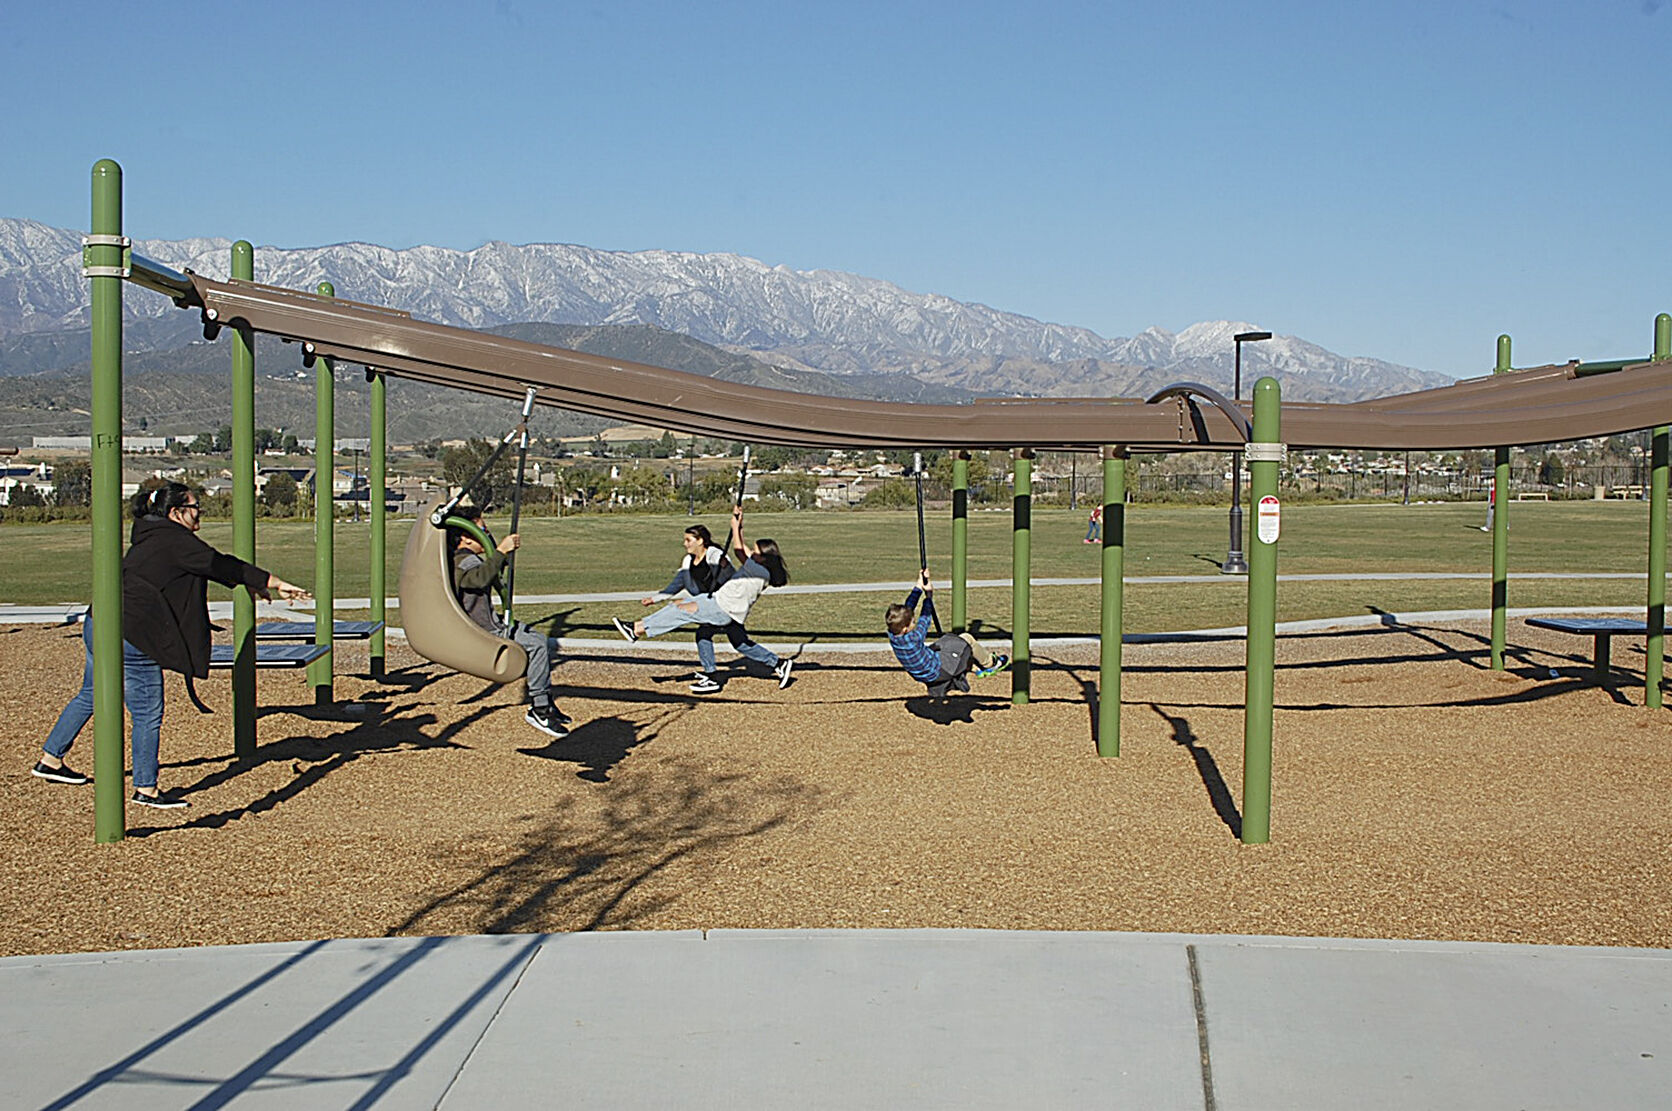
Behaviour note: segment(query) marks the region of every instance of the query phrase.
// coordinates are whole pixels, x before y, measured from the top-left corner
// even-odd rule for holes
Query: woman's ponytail
[[[174,509],[189,504],[191,488],[179,482],[168,481],[160,484],[148,490],[142,489],[135,495],[131,503],[132,514],[136,519],[148,516],[165,517]]]

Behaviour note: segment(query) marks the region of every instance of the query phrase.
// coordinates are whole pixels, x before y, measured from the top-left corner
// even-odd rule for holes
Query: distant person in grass
[[[188,682],[208,676],[211,647],[206,585],[210,580],[228,587],[244,586],[261,599],[276,593],[286,600],[306,600],[307,591],[247,562],[215,550],[195,535],[200,529],[198,496],[190,487],[173,481],[139,492],[132,501],[131,543],[121,567],[124,703],[132,721],[132,802],[150,807],[181,808],[190,804],[177,793],[158,790],[160,731],[164,713],[163,669],[180,672]],[[90,609],[83,622],[85,662],[82,686],[58,717],[31,774],[53,782],[75,785],[90,783],[89,777],[70,768],[64,758],[94,710],[93,614]]]
[[[527,693],[531,705],[524,718],[529,725],[555,738],[567,737],[570,718],[559,710],[551,700],[550,675],[554,644],[549,637],[521,622],[507,623],[494,609],[490,593],[496,589],[509,554],[520,547],[520,534],[513,533],[500,540],[490,553],[477,538],[460,528],[448,529],[454,590],[464,611],[475,624],[494,635],[521,645],[527,653]],[[481,525],[481,508],[474,505],[462,504],[454,508],[452,516]]]
[[[899,661],[912,677],[925,684],[930,695],[937,698],[945,697],[952,689],[969,692],[968,676],[985,677],[1003,671],[1010,663],[1008,656],[990,652],[967,633],[946,633],[931,644],[926,640],[934,614],[932,581],[928,569],[923,568],[916,584],[903,603],[889,606],[885,615],[890,645]],[[919,616],[915,610],[921,597],[923,612]]]
[[[1088,517],[1087,530],[1083,542],[1088,544],[1100,542],[1102,538],[1103,506],[1099,504],[1093,508]]]
[[[646,617],[630,624],[618,618],[611,618],[616,630],[629,642],[666,633],[685,625],[707,626],[717,631],[732,624],[745,625],[748,614],[766,588],[786,585],[789,575],[777,542],[763,537],[751,548],[743,534],[743,508],[737,505],[732,512],[730,541],[743,566],[712,592],[672,602]],[[767,665],[782,689],[790,685],[793,661],[781,658],[759,644],[750,641],[736,646],[745,657]]]
[[[715,543],[708,528],[700,523],[685,528],[682,541],[686,555],[673,578],[661,591],[643,598],[642,605],[649,606],[685,595],[691,598],[712,594],[734,576],[735,570],[723,547]],[[715,677],[717,669],[713,640],[716,633],[723,630],[734,649],[747,657],[753,645],[742,622],[732,621],[723,627],[698,623],[695,633],[700,669],[692,678],[689,690],[698,694],[715,693],[723,689]]]

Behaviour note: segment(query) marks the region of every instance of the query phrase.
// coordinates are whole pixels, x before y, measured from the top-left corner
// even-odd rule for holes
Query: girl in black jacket
[[[157,784],[164,668],[198,679],[209,675],[210,627],[207,608],[207,581],[231,587],[242,585],[263,599],[275,592],[288,601],[308,598],[307,591],[238,558],[220,553],[195,536],[200,526],[197,496],[184,484],[171,482],[134,497],[131,545],[122,563],[125,702],[132,719],[133,802],[169,808],[189,805],[175,794],[160,794]],[[59,783],[84,784],[90,779],[66,766],[63,759],[93,711],[92,611],[88,611],[83,632],[86,655],[82,688],[59,715],[32,774]]]

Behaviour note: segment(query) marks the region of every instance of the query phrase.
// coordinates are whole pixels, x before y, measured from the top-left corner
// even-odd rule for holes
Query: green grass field
[[[1478,529],[1485,515],[1481,504],[1297,506],[1284,509],[1280,574],[1445,572],[1484,576],[1490,572],[1491,537]],[[1648,510],[1640,501],[1511,504],[1510,606],[1643,604]],[[678,537],[691,518],[677,516],[589,516],[525,519],[516,582],[518,595],[654,590],[666,583],[682,554]],[[918,562],[915,516],[908,512],[751,514],[747,532],[779,540],[796,584],[906,581]],[[1279,620],[1489,606],[1489,583],[1479,579],[1284,583],[1279,590]],[[1126,576],[1216,575],[1228,542],[1226,509],[1140,505],[1128,509]],[[10,557],[0,581],[0,603],[47,604],[90,597],[89,525],[65,523],[0,527]],[[764,637],[876,638],[889,592],[766,596],[752,615],[751,630]],[[1216,579],[1203,584],[1130,583],[1126,593],[1126,628],[1133,633],[1241,624],[1246,593],[1241,579]],[[1084,513],[1040,508],[1032,520],[1033,579],[1098,576],[1100,547],[1083,544]],[[1095,633],[1099,621],[1097,586],[1034,586],[1031,629],[1035,637]],[[313,525],[263,522],[258,525],[258,562],[292,582],[314,583]],[[970,578],[1010,578],[1012,544],[1009,512],[976,512],[970,519]],[[547,622],[562,635],[594,635],[609,629],[609,616],[642,612],[634,602],[519,606],[519,617]],[[343,523],[336,528],[335,591],[340,598],[369,594],[368,525]],[[1009,588],[972,588],[969,615],[991,636],[1009,632],[1011,601]],[[930,565],[943,580],[950,572],[950,523],[943,510],[928,522]],[[409,520],[389,528],[387,585],[394,594]],[[1629,572],[1635,579],[1543,580],[1516,577],[1532,572]],[[223,551],[231,545],[230,524],[211,521],[201,535]],[[720,533],[726,521],[713,515],[699,520]],[[497,516],[489,524],[502,534],[508,519]]]

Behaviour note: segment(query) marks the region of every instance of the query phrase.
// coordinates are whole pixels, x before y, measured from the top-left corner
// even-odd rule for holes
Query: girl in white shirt
[[[687,625],[724,627],[732,623],[744,624],[753,605],[768,586],[784,586],[789,577],[781,552],[774,541],[762,537],[752,548],[744,537],[742,529],[743,511],[740,505],[733,509],[731,524],[732,546],[743,566],[712,593],[672,602],[647,617],[629,624],[618,618],[611,618],[615,628],[629,642],[662,634]],[[738,648],[742,654],[771,668],[782,689],[790,684],[792,661],[779,657],[759,644],[751,642]]]

